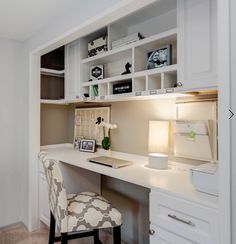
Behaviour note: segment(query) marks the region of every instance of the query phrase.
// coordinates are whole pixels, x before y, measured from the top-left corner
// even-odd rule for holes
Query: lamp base
[[[149,153],[149,163],[148,167],[156,169],[168,169],[168,155],[157,153]]]

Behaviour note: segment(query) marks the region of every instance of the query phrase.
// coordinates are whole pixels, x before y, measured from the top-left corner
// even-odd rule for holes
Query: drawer
[[[186,239],[182,237],[168,231],[162,228],[158,227],[154,225],[150,225],[150,244],[195,244],[195,242]]]
[[[214,209],[208,208],[198,204],[179,198],[160,192],[152,191],[150,194],[150,217],[151,223],[184,237],[187,239],[192,240],[196,243],[208,244],[209,243],[215,244],[219,242],[218,233],[218,211]]]

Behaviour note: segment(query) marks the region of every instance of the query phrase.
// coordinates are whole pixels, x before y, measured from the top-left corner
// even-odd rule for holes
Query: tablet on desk
[[[116,158],[104,156],[98,156],[100,157],[89,158],[88,161],[94,163],[100,164],[117,169],[118,168],[130,165],[133,163],[129,161]]]

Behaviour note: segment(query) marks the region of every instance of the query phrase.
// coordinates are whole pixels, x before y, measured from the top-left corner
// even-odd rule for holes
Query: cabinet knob
[[[149,233],[150,235],[154,235],[155,234],[155,230],[151,229],[150,228]]]
[[[183,86],[182,82],[177,82],[177,87],[182,87]]]

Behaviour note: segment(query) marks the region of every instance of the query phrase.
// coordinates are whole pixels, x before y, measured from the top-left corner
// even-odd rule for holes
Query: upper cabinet
[[[61,71],[60,76],[64,78],[64,83],[57,82],[57,85],[62,84],[57,90],[64,94],[58,94],[55,99],[63,98],[65,102],[84,101],[122,100],[137,97],[148,97],[168,93],[213,89],[217,89],[217,8],[215,0],[160,0],[134,13],[107,25],[65,46],[65,72]]]
[[[184,90],[212,88],[217,88],[217,11],[217,1],[213,0],[178,0],[177,14],[178,18],[178,81],[182,83]]]

